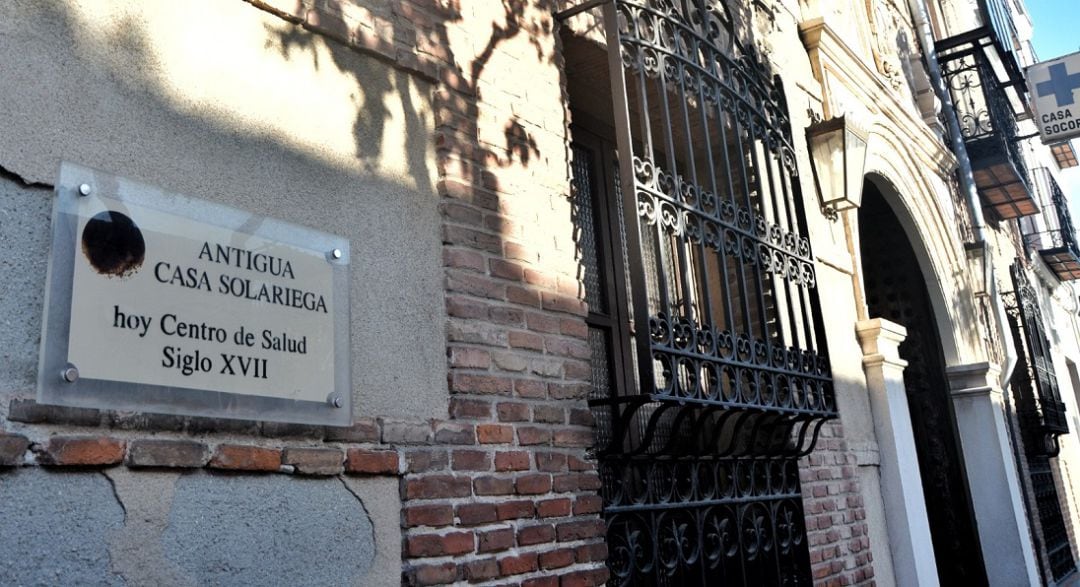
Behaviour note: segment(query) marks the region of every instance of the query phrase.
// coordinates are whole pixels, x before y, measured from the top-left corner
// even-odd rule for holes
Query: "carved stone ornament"
[[[866,0],[866,4],[873,38],[872,50],[878,72],[884,77],[891,88],[907,101],[911,100],[910,91],[905,73],[905,65],[906,55],[900,55],[902,43],[906,52],[910,52],[911,39],[914,38],[906,20],[892,0]]]

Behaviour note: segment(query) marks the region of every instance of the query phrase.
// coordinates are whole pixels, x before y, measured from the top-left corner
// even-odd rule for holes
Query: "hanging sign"
[[[1080,52],[1032,65],[1027,69],[1026,76],[1035,114],[1035,121],[1043,142],[1047,144],[1060,143],[1080,135],[1080,56]]]

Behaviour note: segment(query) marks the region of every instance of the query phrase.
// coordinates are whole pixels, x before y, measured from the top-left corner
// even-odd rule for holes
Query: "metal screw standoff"
[[[61,371],[61,377],[63,381],[70,383],[77,381],[79,377],[79,372],[77,368],[73,366],[69,366]]]
[[[92,188],[88,183],[79,184],[78,191],[81,196],[89,196],[92,192]]]
[[[343,407],[343,400],[341,396],[336,393],[332,393],[328,398],[328,402],[335,408],[339,408]]]
[[[340,259],[343,257],[343,253],[341,249],[336,248],[332,250],[330,254],[333,259]]]

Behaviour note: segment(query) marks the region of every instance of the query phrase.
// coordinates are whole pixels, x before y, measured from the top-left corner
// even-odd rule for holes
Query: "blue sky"
[[[1045,60],[1080,51],[1080,0],[1027,0],[1027,5],[1034,27],[1034,35],[1032,41],[1040,60]]]

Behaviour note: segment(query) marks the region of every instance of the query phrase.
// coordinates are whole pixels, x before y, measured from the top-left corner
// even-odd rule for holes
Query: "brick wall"
[[[812,570],[815,584],[831,586],[862,584],[872,584],[874,580],[873,556],[871,550],[859,478],[855,470],[856,464],[855,456],[848,448],[841,423],[834,420],[824,425],[815,451],[800,462],[800,472]]]

